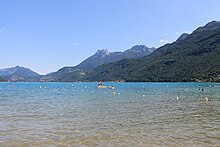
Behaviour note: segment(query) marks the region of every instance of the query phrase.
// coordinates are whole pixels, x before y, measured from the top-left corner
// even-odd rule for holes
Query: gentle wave
[[[220,88],[216,87],[217,83],[103,83],[104,85],[116,87],[113,89],[97,89],[97,83],[0,83],[0,145],[3,146],[96,146],[193,146],[220,146]]]

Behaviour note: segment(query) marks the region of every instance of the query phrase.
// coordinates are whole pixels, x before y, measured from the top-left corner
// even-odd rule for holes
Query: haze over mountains
[[[0,75],[1,79],[12,81],[26,81],[30,78],[32,77],[36,77],[40,76],[39,74],[33,71],[28,68],[21,67],[19,66],[15,66],[17,67],[8,68],[0,69]]]
[[[38,75],[38,74],[27,69],[27,71],[23,71],[24,75],[15,74],[16,72],[11,72],[15,69],[7,70],[9,71],[0,70],[0,77],[7,80],[20,81],[92,81],[220,81],[220,22],[216,21],[212,21],[204,26],[198,28],[190,34],[183,33],[174,43],[167,44],[155,50],[155,48],[149,48],[143,45],[137,45],[123,52],[109,52],[107,49],[99,50],[92,56],[86,59],[77,66],[62,68],[56,72],[43,76]],[[18,67],[17,69],[17,73],[22,73]]]

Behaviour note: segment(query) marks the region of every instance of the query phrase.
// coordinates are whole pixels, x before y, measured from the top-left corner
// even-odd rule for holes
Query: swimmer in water
[[[98,82],[98,86],[102,86],[102,82]]]
[[[114,86],[109,86],[110,89],[114,89]]]

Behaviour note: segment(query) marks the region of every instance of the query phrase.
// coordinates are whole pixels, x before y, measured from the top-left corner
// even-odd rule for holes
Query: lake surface
[[[182,146],[196,146],[201,147],[220,146],[220,83],[102,83],[108,86],[114,85],[115,89],[97,89],[97,83],[0,83],[0,146],[68,146],[145,146],[165,146],[169,147]]]

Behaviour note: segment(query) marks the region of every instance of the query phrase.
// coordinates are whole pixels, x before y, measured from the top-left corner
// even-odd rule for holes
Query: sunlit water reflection
[[[220,146],[220,84],[216,83],[102,83],[105,85],[113,85],[116,89],[97,89],[97,83],[0,83],[0,146],[97,146],[194,146]]]

